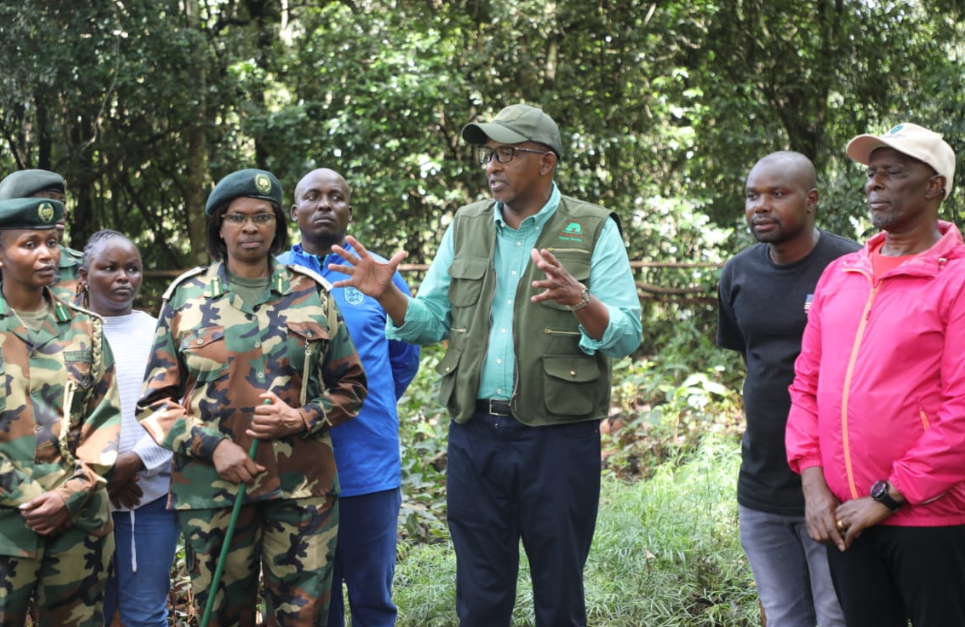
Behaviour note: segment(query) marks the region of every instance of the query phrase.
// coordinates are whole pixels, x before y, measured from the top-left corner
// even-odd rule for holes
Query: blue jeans
[[[844,617],[833,586],[828,565],[826,546],[809,539],[804,516],[788,516],[763,512],[739,506],[740,538],[757,586],[759,598],[765,612],[768,627],[814,627],[816,623],[821,627],[845,627]]]
[[[180,531],[176,512],[166,510],[166,497],[162,497],[131,512],[113,512],[115,543],[116,547],[104,602],[105,625],[111,625],[115,610],[119,609],[121,621],[126,627],[167,627],[167,605],[171,576],[171,571]]]
[[[392,585],[395,569],[399,511],[401,506],[401,490],[398,488],[370,494],[339,498],[339,523],[328,627],[344,627],[345,621],[342,588],[343,580],[348,589],[352,627],[393,627],[396,622],[397,610],[391,599]]]

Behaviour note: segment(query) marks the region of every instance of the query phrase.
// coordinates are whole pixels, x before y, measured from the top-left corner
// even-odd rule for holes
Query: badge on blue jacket
[[[364,295],[361,291],[354,287],[349,286],[345,288],[344,296],[347,303],[353,305],[357,305],[362,303],[364,299]]]

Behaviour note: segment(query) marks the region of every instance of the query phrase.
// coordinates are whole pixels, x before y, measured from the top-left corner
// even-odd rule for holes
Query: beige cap
[[[943,140],[942,135],[912,123],[902,123],[893,127],[886,133],[880,136],[866,134],[857,136],[850,140],[846,149],[847,155],[856,162],[867,165],[874,150],[881,147],[888,147],[926,163],[946,179],[945,198],[949,196],[952,188],[956,164],[956,157],[950,145]]]

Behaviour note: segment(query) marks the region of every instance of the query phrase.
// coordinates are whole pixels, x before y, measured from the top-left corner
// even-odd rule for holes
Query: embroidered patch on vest
[[[584,240],[584,236],[582,226],[579,222],[570,222],[560,234],[559,239],[563,241],[572,241],[581,242]]]

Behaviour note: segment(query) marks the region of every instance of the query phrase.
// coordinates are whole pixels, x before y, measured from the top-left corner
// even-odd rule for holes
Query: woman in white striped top
[[[116,609],[125,627],[167,627],[167,604],[171,570],[179,533],[176,513],[165,508],[170,479],[171,453],[158,446],[134,417],[156,326],[156,318],[132,307],[142,281],[142,261],[137,247],[118,231],[102,230],[93,235],[85,248],[79,275],[78,302],[103,317],[105,334],[115,356],[123,420],[117,462],[108,482],[108,491],[112,504],[116,550],[104,605],[106,623],[110,626]]]

